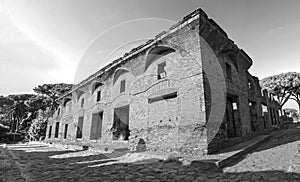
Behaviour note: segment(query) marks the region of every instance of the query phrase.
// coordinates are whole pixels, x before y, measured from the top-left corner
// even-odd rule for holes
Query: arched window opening
[[[94,82],[92,86],[92,95],[96,89],[103,85],[101,82]]]
[[[78,102],[80,98],[85,92],[81,90],[76,90],[77,100]]]
[[[146,58],[145,69],[144,71],[146,71],[151,64],[156,60],[173,52],[175,52],[175,50],[169,47],[163,46],[156,46],[149,50],[149,51]]]
[[[72,98],[65,98],[63,102],[63,106],[66,107],[67,103],[72,100],[70,99]]]
[[[129,72],[128,70],[124,68],[121,68],[117,70],[116,71],[113,78],[113,83],[114,85],[116,81],[121,75],[126,73]]]

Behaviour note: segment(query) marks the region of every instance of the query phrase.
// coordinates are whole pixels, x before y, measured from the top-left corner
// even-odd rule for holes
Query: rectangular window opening
[[[101,99],[101,91],[98,91],[97,94],[97,101],[98,103]]]
[[[56,122],[55,133],[55,138],[58,138],[59,132],[59,122]]]
[[[231,67],[228,63],[224,63],[226,64],[226,73],[227,79],[232,80],[232,76]]]
[[[64,137],[65,140],[67,138],[68,124],[65,124]]]
[[[150,103],[162,100],[166,100],[176,98],[177,96],[177,92],[174,92],[172,93],[160,96],[155,97],[153,98],[149,98],[148,102]]]
[[[164,62],[159,64],[158,63],[157,70],[157,76],[158,80],[161,79],[166,78],[167,75],[165,70],[166,64],[166,62]]]
[[[50,126],[49,129],[48,138],[51,138],[52,128],[52,126]]]
[[[81,139],[82,138],[82,134],[83,124],[84,117],[82,116],[83,117],[79,117],[78,122],[76,136],[76,138]]]
[[[237,102],[232,102],[232,106],[233,110],[238,110],[238,107]]]
[[[251,90],[253,89],[252,83],[249,79],[248,84],[248,89]]]
[[[125,92],[125,85],[126,87],[125,83],[126,84],[125,80],[122,80],[120,83],[120,93]]]
[[[81,109],[84,105],[84,99],[82,99],[81,102]]]

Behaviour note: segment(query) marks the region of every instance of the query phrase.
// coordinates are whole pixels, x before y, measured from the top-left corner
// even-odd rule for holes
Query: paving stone
[[[155,181],[186,181],[205,182],[209,181],[214,182],[256,181],[299,181],[300,174],[296,173],[287,173],[282,170],[273,170],[278,168],[282,169],[289,168],[283,163],[278,163],[279,166],[271,166],[277,163],[272,163],[275,158],[279,161],[281,156],[278,152],[284,150],[288,155],[298,147],[294,147],[295,143],[291,142],[284,144],[280,144],[280,147],[268,147],[276,144],[270,142],[263,145],[268,149],[263,149],[263,147],[251,154],[239,163],[227,168],[222,171],[217,171],[211,168],[203,169],[199,164],[197,167],[188,165],[184,166],[177,163],[166,163],[156,162],[144,164],[117,164],[98,167],[87,167],[95,163],[81,164],[77,164],[78,161],[91,161],[101,159],[100,154],[89,157],[74,156],[70,158],[61,158],[57,159],[49,157],[57,154],[49,154],[41,152],[33,154],[22,151],[12,151],[15,156],[15,160],[22,158],[22,164],[27,164],[23,167],[27,166],[33,182],[46,181],[52,182],[69,181],[126,181],[140,182]],[[294,136],[293,132],[284,132],[275,137],[280,138],[284,134],[288,135],[288,133]],[[0,163],[8,157],[1,154]],[[289,140],[296,141],[292,136]],[[17,171],[10,173],[17,175]],[[8,171],[18,168],[9,168]],[[276,142],[282,142],[279,138]],[[50,148],[47,150],[54,150]],[[0,177],[1,180],[1,172]]]

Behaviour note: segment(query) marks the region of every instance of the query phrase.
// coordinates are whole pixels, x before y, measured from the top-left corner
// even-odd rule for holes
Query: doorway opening
[[[92,122],[90,135],[90,139],[92,140],[96,140],[101,138],[102,130],[103,113],[103,111],[97,113],[94,113],[92,116]]]
[[[114,109],[114,113],[113,128],[113,140],[128,140],[129,138],[130,133],[129,128],[129,105],[127,105],[125,106],[119,107]]]
[[[239,117],[238,98],[239,97],[229,96],[227,97],[226,108],[226,116],[227,130],[227,134],[229,138],[233,137],[237,137],[237,122]]]

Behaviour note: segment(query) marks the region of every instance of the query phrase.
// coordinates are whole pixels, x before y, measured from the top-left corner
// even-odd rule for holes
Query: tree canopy
[[[289,99],[293,99],[294,100],[298,103],[300,109],[300,73],[294,72],[286,72],[288,73],[284,73],[276,75],[270,76],[261,80],[260,82],[261,86],[263,89],[267,89],[269,93],[273,95],[279,103],[281,108]]]
[[[40,95],[46,96],[50,99],[51,103],[50,109],[52,110],[50,111],[54,111],[57,107],[58,106],[57,99],[62,95],[68,91],[71,90],[73,85],[71,84],[62,83],[58,83],[56,84],[47,84],[39,85],[33,89],[37,94],[42,94]]]
[[[72,88],[72,84],[59,83],[57,84],[47,84],[39,85],[33,89],[37,94],[16,94],[5,96],[0,96],[0,123],[6,126],[10,126],[11,132],[19,131],[19,129],[23,130],[29,133],[29,135],[34,135],[34,139],[41,135],[45,135],[45,127],[48,119],[56,108],[57,108],[58,104],[57,100],[60,96],[68,91]]]

